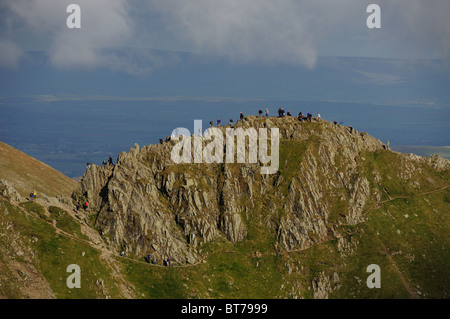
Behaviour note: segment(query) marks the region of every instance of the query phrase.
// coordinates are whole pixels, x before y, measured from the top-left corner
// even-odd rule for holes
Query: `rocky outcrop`
[[[141,256],[150,253],[160,259],[169,257],[176,263],[195,263],[202,259],[202,245],[219,237],[224,237],[234,243],[244,240],[248,233],[247,223],[255,216],[263,220],[263,225],[276,236],[278,249],[290,251],[307,248],[329,239],[341,237],[337,229],[340,224],[352,225],[366,221],[364,209],[368,201],[379,201],[379,195],[370,188],[369,181],[358,169],[358,161],[361,152],[374,152],[384,149],[382,142],[365,133],[352,132],[348,127],[325,122],[302,123],[295,118],[266,118],[248,117],[237,123],[235,127],[250,128],[278,128],[280,132],[280,170],[274,175],[261,175],[259,164],[176,164],[171,161],[171,151],[176,142],[169,139],[162,144],[146,146],[141,148],[137,145],[127,153],[120,153],[116,165],[100,167],[94,165],[87,169],[72,197],[76,203],[81,204],[87,200],[90,204],[90,212],[97,215],[96,226],[107,243],[119,250]],[[322,298],[329,289],[320,287],[322,281],[319,277],[316,294]],[[443,167],[441,161],[432,161],[436,166]]]
[[[405,162],[409,161],[411,163],[413,170],[414,168],[414,163],[426,164],[430,166],[434,169],[438,171],[441,171],[450,169],[450,161],[444,158],[437,154],[433,154],[426,158],[424,157],[413,154],[404,154],[403,157]]]
[[[335,290],[340,288],[339,283],[338,285],[339,280],[339,276],[336,272],[330,277],[326,276],[324,272],[320,272],[312,281],[311,283],[313,290],[313,295],[314,299],[328,299],[328,295]]]
[[[8,181],[4,180],[0,180],[0,196],[9,201],[16,202],[20,202],[22,198],[22,197],[16,190]]]

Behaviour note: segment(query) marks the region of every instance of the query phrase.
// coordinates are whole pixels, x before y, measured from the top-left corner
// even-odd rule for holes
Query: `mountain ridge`
[[[295,118],[265,118],[249,116],[235,125],[244,128],[280,128],[280,166],[277,174],[261,176],[259,164],[174,164],[170,159],[170,152],[175,142],[169,140],[161,144],[133,148],[120,154],[115,165],[102,167],[94,165],[88,168],[72,194],[72,201],[65,197],[28,203],[22,198],[15,202],[3,196],[1,207],[2,225],[9,224],[18,229],[23,243],[33,257],[23,264],[33,264],[47,281],[56,298],[182,298],[449,298],[449,213],[450,194],[448,186],[450,161],[437,156],[423,157],[389,151],[383,143],[367,134],[325,121],[300,122]],[[85,290],[71,291],[61,283],[68,261],[96,269],[85,273]],[[370,289],[365,286],[366,266],[377,263],[382,269],[382,289]],[[34,223],[28,226],[48,245],[37,246],[21,226],[24,222],[23,214],[33,216]],[[0,261],[15,259],[8,230],[0,228],[5,241]],[[58,235],[59,247],[65,252],[66,258],[46,253],[56,239]],[[35,227],[50,225],[56,232],[48,230],[45,234]],[[156,264],[147,263],[145,258],[149,253],[156,257]],[[172,259],[171,268],[163,267],[166,256]],[[81,208],[86,199],[90,204],[88,211]],[[52,272],[47,266],[47,260],[53,260]],[[76,205],[81,206],[77,214],[74,209]],[[14,287],[16,281],[7,276]],[[118,257],[123,250],[126,257]]]

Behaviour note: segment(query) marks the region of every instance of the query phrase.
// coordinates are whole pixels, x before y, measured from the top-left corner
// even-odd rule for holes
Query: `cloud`
[[[81,29],[71,29],[64,27],[60,27],[50,52],[50,56],[52,64],[57,67],[68,68],[81,66],[94,67],[98,66],[113,67],[118,67],[125,62],[113,51],[122,47],[133,34],[133,27],[131,18],[128,16],[125,1],[119,0],[114,1],[106,0],[100,0],[92,1],[82,0],[77,3],[82,9],[81,20],[82,25]]]
[[[150,23],[149,28],[157,29],[159,35],[163,34],[178,49],[228,57],[234,62],[265,62],[286,63],[310,67],[314,65],[318,55],[334,55],[397,58],[450,58],[450,20],[447,16],[450,11],[450,0],[401,0],[397,1],[385,0],[315,0],[229,0],[225,1],[211,0],[172,0],[170,1],[150,1],[142,5],[146,12],[156,12],[158,25]],[[366,23],[368,15],[365,8],[372,3],[378,3],[381,8],[382,28],[377,30],[368,29]],[[153,42],[161,42],[155,37]]]
[[[317,56],[315,44],[307,24],[308,20],[305,16],[300,14],[299,8],[295,1],[287,0],[271,1],[273,0],[243,1],[237,0],[217,1],[193,0],[189,1],[174,0],[170,1],[154,1],[152,5],[161,15],[166,27],[165,31],[182,46],[191,51],[221,56],[225,56],[238,63],[255,62],[281,62],[302,65],[309,67],[314,66]]]
[[[416,50],[427,53],[429,55],[433,55],[437,58],[450,59],[450,20],[448,17],[450,10],[450,1],[446,0],[422,1],[424,0],[411,0],[406,3],[393,2],[389,4],[397,15],[389,17],[390,28],[395,31],[391,33],[391,41],[395,42],[394,36],[400,33],[402,41],[406,48]]]
[[[106,68],[136,74],[150,71],[154,68],[179,62],[175,51],[193,52],[214,57],[226,58],[233,63],[287,64],[314,68],[318,55],[339,56],[357,56],[409,58],[433,57],[450,58],[450,19],[446,18],[450,10],[450,0],[406,0],[398,1],[376,0],[381,8],[382,26],[381,30],[369,30],[366,25],[366,8],[373,0],[319,0],[315,1],[299,0],[169,0],[136,0],[132,1],[120,0],[15,0],[0,2],[0,30],[2,66],[17,66],[24,52],[31,50],[45,50],[52,65],[58,68]],[[66,28],[66,7],[73,2],[81,6],[82,14],[82,28],[78,30]],[[165,55],[155,53],[155,49],[173,51]]]
[[[103,67],[121,69],[133,66],[126,62],[126,57],[121,57],[115,51],[122,48],[133,37],[133,21],[128,14],[129,9],[125,0],[77,0],[76,2],[81,8],[82,29],[69,29],[66,25],[66,20],[70,13],[66,12],[66,7],[74,1],[34,0],[28,1],[16,0],[3,4],[3,16],[7,16],[9,22],[11,37],[16,33],[22,36],[22,45],[27,47],[27,40],[33,42],[37,48],[46,50],[52,65],[59,68],[94,67]]]
[[[252,101],[265,101],[265,99],[259,98],[226,97],[212,96],[198,96],[194,97],[190,96],[160,96],[156,97],[134,96],[130,97],[118,96],[108,96],[102,95],[90,96],[68,95],[58,95],[46,94],[44,95],[26,95],[25,98],[30,98],[39,102],[50,102],[73,101],[129,101],[133,102],[138,101],[159,101],[163,102],[186,101],[195,101],[213,103],[218,103],[227,101],[240,103]],[[0,95],[0,104],[2,99]]]
[[[363,76],[363,79],[358,79],[358,81],[364,81],[364,82],[373,84],[381,86],[386,85],[390,85],[399,84],[404,80],[400,77],[395,75],[383,73],[373,72],[368,72],[360,70],[351,70],[354,72]]]

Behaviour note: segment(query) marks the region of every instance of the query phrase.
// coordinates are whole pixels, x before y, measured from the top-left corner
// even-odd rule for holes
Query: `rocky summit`
[[[280,170],[274,175],[261,175],[259,164],[176,164],[171,161],[171,150],[177,142],[168,139],[162,144],[140,147],[136,145],[127,153],[120,154],[115,165],[89,167],[72,195],[74,200],[80,207],[88,200],[90,214],[95,213],[97,217],[95,225],[107,243],[116,249],[137,256],[155,255],[161,260],[169,256],[174,262],[193,264],[203,260],[202,245],[222,236],[232,243],[244,242],[248,237],[249,224],[255,223],[275,238],[274,247],[277,252],[304,250],[320,243],[341,238],[348,234],[340,227],[363,223],[367,220],[368,204],[375,205],[381,202],[383,194],[381,173],[374,168],[369,171],[362,169],[367,159],[365,154],[388,152],[382,142],[366,133],[356,131],[349,127],[315,119],[311,122],[301,121],[294,117],[272,118],[249,116],[235,124],[235,128],[278,128],[280,132]],[[408,181],[415,172],[417,164],[423,162],[441,171],[449,169],[449,162],[441,158],[435,158],[425,161],[418,157],[398,155],[404,164],[396,176],[385,176],[389,179],[398,178]],[[223,131],[230,126],[221,126]]]
[[[262,167],[270,164],[250,161],[250,151],[245,153],[245,163],[238,163],[238,154],[231,153],[225,144],[213,151],[232,161],[205,163],[174,163],[172,153],[184,138],[168,137],[159,144],[140,147],[136,145],[127,152],[119,154],[115,163],[101,166],[90,164],[78,183],[4,144],[0,152],[0,298],[448,298],[450,294],[450,214],[450,162],[435,154],[427,158],[392,151],[378,139],[349,127],[321,120],[301,121],[292,117],[279,118],[247,116],[233,127],[249,133],[245,141],[239,145],[237,136],[235,150],[249,149],[261,128],[278,130],[278,169],[270,174],[262,174]],[[77,265],[81,270],[81,289],[71,289],[66,283],[69,265]],[[195,146],[193,137],[191,146],[206,150],[213,142],[205,138]],[[266,143],[274,160],[273,136],[268,133]],[[372,269],[378,272],[377,283],[373,284]],[[226,136],[229,125],[217,128]],[[38,198],[27,198],[34,188]],[[170,267],[165,261],[170,257]]]

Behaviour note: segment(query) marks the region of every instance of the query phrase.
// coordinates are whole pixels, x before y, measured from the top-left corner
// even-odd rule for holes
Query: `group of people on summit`
[[[306,121],[311,122],[312,120],[312,114],[308,111],[305,117],[301,111],[298,115],[297,119],[300,121]],[[278,111],[278,117],[281,118],[286,116],[288,117],[292,117],[292,115],[290,111],[285,112],[284,108],[279,108]],[[269,117],[269,109],[265,107],[265,112],[261,109],[258,110],[258,117],[263,117],[263,113],[265,117]],[[228,125],[234,126],[234,121],[230,118],[228,122]],[[242,120],[245,118],[243,112],[240,112],[239,119]],[[221,123],[221,119],[219,117],[216,122],[217,126],[218,127],[219,127]],[[321,116],[318,112],[316,120],[319,122],[321,121]],[[213,127],[214,125],[213,121],[209,122],[210,127]],[[336,120],[335,123],[336,125]]]

